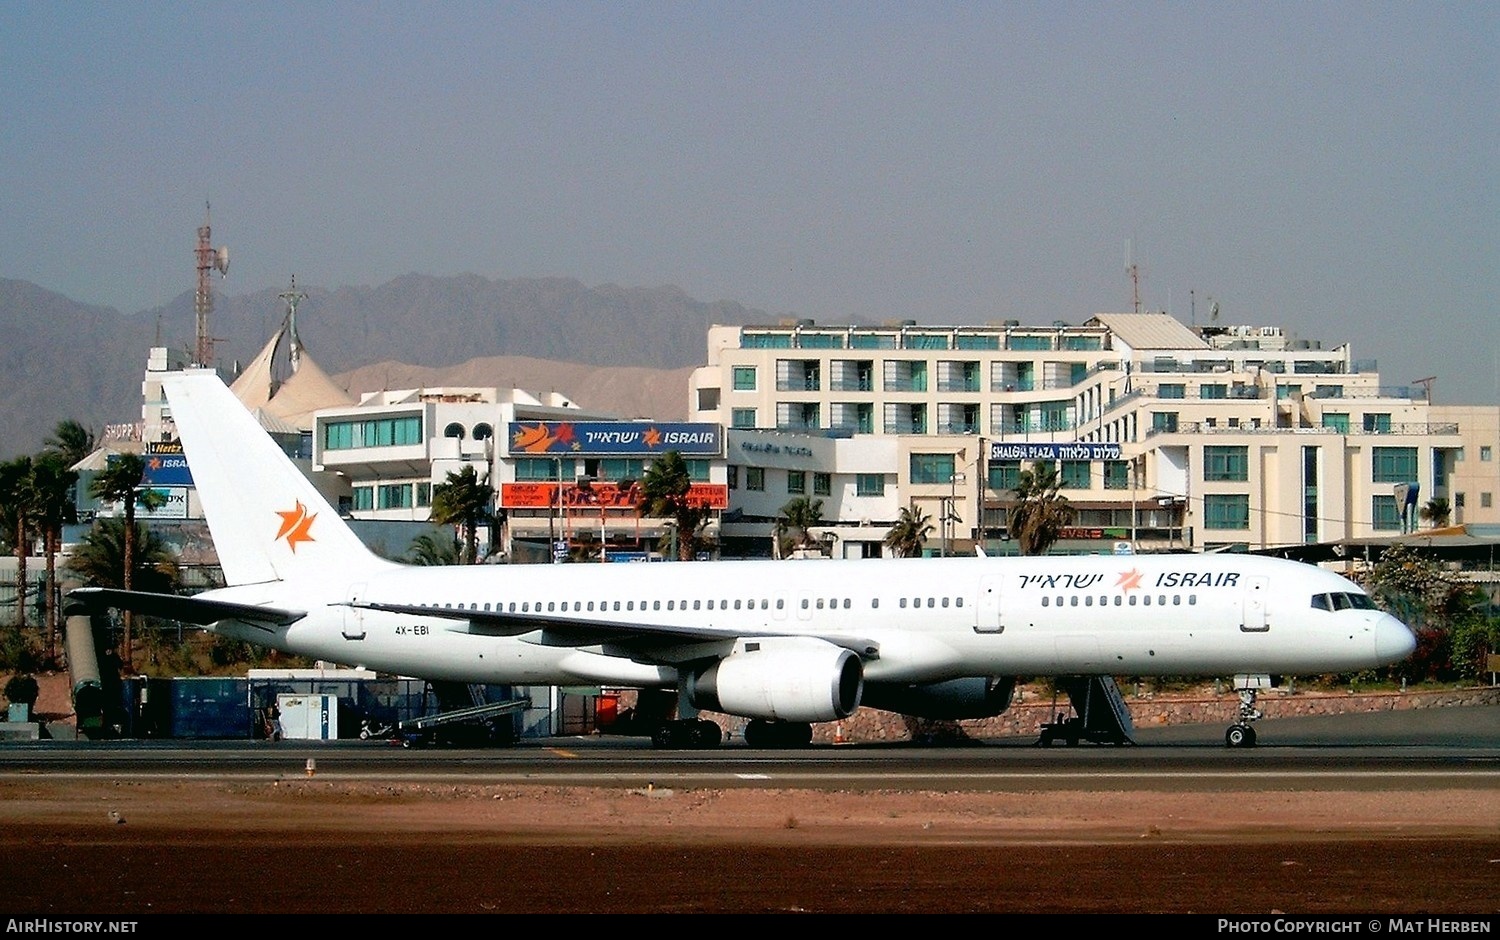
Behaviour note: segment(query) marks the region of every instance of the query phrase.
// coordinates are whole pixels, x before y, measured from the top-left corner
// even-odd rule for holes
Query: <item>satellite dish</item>
[[[213,264],[214,268],[220,271],[222,275],[226,275],[229,268],[229,251],[227,247],[219,247],[216,252],[215,258]]]

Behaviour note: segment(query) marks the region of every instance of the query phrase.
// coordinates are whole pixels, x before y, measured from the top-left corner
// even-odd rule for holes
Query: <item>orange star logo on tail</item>
[[[1126,591],[1141,588],[1142,584],[1143,573],[1138,570],[1134,569],[1120,573],[1116,586]]]
[[[300,542],[316,541],[310,533],[311,526],[318,514],[308,514],[305,506],[298,499],[293,510],[287,511],[279,511],[275,513],[282,518],[276,540],[285,538],[289,548],[295,553],[297,546]]]

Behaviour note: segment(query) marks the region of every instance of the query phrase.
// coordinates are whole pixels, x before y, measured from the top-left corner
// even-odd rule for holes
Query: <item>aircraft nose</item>
[[[1382,664],[1395,663],[1407,657],[1416,649],[1416,638],[1413,632],[1404,624],[1388,614],[1381,617],[1375,625],[1375,651],[1377,661]]]

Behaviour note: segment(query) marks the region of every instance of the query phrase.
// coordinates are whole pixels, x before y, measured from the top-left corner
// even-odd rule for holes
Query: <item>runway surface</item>
[[[796,750],[763,750],[732,744],[708,751],[658,751],[641,738],[588,737],[529,740],[512,747],[484,749],[404,748],[385,741],[79,742],[0,745],[0,777],[25,776],[244,779],[306,774],[309,762],[323,779],[435,782],[454,781],[619,787],[645,786],[780,787],[852,790],[892,787],[984,791],[1028,789],[1242,789],[1250,783],[1278,788],[1339,789],[1469,787],[1500,789],[1500,707],[1485,706],[1262,721],[1258,747],[1234,750],[1224,746],[1219,725],[1139,728],[1135,746],[1093,745],[1038,747],[1032,738],[1003,739],[954,748],[907,744],[825,745]]]

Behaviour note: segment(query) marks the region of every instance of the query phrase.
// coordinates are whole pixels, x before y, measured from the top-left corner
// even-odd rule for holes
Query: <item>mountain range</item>
[[[679,419],[686,415],[688,374],[705,360],[708,326],[770,321],[768,314],[730,301],[699,302],[675,287],[588,286],[568,278],[492,280],[473,275],[443,277],[409,274],[375,287],[299,287],[298,328],[309,354],[352,393],[424,385],[516,386],[531,391],[560,391],[587,409],[621,415]],[[71,417],[99,431],[107,424],[139,420],[142,376],[150,346],[194,349],[196,321],[191,290],[163,306],[131,314],[78,302],[26,281],[0,278],[0,446],[0,458],[37,451],[58,422]],[[209,323],[216,364],[248,363],[281,324],[287,307],[275,289],[241,295],[217,294]]]

